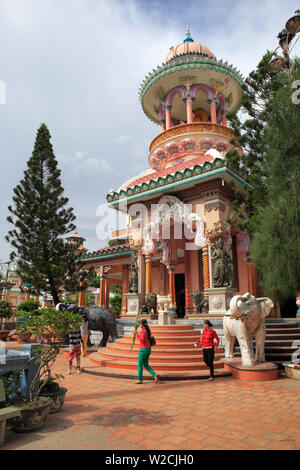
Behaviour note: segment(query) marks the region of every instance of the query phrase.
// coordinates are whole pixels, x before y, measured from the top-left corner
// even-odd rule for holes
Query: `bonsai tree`
[[[30,386],[30,395],[29,402],[33,404],[37,402],[39,394],[49,381],[50,383],[59,376],[51,377],[51,370],[56,360],[59,353],[59,345],[63,338],[68,334],[71,329],[78,327],[82,324],[82,316],[68,311],[58,312],[51,308],[43,308],[39,310],[39,315],[35,315],[30,312],[23,311],[24,321],[16,327],[18,332],[28,332],[41,338],[41,346],[36,351],[33,358],[39,365],[37,373]],[[37,392],[35,393],[37,383],[39,383]]]
[[[32,299],[25,301],[20,303],[17,308],[17,312],[21,311],[26,312],[30,312],[36,314],[38,313],[38,309],[41,307],[40,302]]]
[[[14,313],[11,305],[10,302],[3,300],[1,300],[0,303],[0,329],[2,329],[2,325],[3,321],[4,318],[8,318],[12,317]]]

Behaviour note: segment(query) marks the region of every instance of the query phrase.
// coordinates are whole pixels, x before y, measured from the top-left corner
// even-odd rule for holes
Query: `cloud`
[[[116,141],[121,143],[126,142],[127,142],[133,139],[132,135],[120,135],[122,136],[118,136],[116,139]]]
[[[109,161],[103,158],[99,158],[88,156],[87,152],[76,152],[73,154],[62,154],[57,156],[57,159],[63,170],[70,172],[76,176],[80,176],[84,175],[89,176],[95,175],[95,172],[102,172],[107,174],[112,173],[114,169]]]
[[[6,104],[0,106],[0,150],[2,178],[0,188],[1,240],[10,228],[6,222],[7,207],[11,202],[13,188],[21,178],[33,149],[36,131],[43,121],[47,124],[52,135],[52,143],[61,168],[63,185],[77,216],[78,228],[84,215],[94,216],[98,205],[105,202],[105,196],[110,187],[118,188],[126,181],[148,167],[148,150],[150,142],[161,130],[144,115],[138,99],[138,89],[145,76],[164,61],[170,47],[183,41],[188,22],[194,39],[208,46],[216,56],[234,64],[245,76],[254,68],[265,51],[277,47],[276,36],[287,20],[299,6],[297,0],[286,0],[283,5],[281,0],[248,1],[224,0],[209,1],[190,0],[187,5],[178,0],[42,0],[2,0],[0,4],[1,27],[0,32],[0,43],[5,44],[0,53],[0,79],[6,84]],[[87,239],[86,246],[95,242],[95,236],[82,224],[82,235]],[[0,258],[7,258],[9,248],[3,241],[0,245]],[[299,54],[300,41],[294,51]]]

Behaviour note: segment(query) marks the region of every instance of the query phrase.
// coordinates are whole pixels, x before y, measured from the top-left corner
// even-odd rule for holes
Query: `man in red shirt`
[[[219,346],[219,338],[216,332],[211,328],[213,326],[209,320],[205,320],[203,323],[204,329],[202,335],[194,346],[197,347],[198,344],[203,343],[203,356],[205,364],[210,368],[210,374],[209,381],[214,381],[214,348]],[[217,342],[215,346],[214,342],[215,338]]]

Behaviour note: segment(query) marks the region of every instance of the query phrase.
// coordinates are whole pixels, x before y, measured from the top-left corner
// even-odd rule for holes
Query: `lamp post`
[[[280,46],[281,50],[282,48],[283,57],[277,56],[270,61],[268,67],[269,72],[275,74],[284,69],[290,70],[290,53],[292,49],[295,45],[299,38],[299,35],[291,48],[291,41],[295,38],[296,34],[300,32],[300,10],[295,11],[295,15],[286,22],[286,27],[278,34],[279,44],[278,48],[273,52],[275,53]]]

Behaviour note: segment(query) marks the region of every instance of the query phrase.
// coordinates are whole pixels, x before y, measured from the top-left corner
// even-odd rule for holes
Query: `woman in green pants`
[[[150,329],[148,325],[147,320],[143,319],[140,324],[141,328],[140,334],[139,332],[137,336],[140,343],[140,348],[138,358],[138,379],[137,384],[143,384],[143,366],[150,373],[155,380],[155,383],[158,383],[160,377],[154,371],[149,365],[149,360],[151,353],[150,341],[151,333]]]

